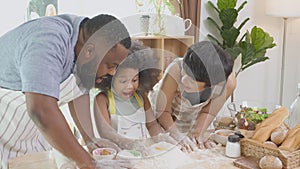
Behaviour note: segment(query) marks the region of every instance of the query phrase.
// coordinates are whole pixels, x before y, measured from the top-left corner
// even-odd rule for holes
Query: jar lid
[[[240,140],[241,139],[245,137],[243,134],[242,135],[240,131],[236,131],[234,134],[238,136],[239,136]]]
[[[228,141],[231,142],[239,142],[240,141],[240,137],[237,135],[229,135],[228,137]]]
[[[140,17],[145,18],[150,18],[150,16],[148,15],[143,15]]]

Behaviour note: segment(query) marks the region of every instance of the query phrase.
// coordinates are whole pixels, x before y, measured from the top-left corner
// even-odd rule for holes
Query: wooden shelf
[[[182,57],[186,51],[188,47],[192,45],[194,42],[194,37],[192,36],[171,36],[173,37],[167,36],[134,36],[136,37],[132,37],[132,38],[143,42],[144,45],[151,47],[160,58],[161,68],[163,71],[167,67],[170,62],[177,57]]]

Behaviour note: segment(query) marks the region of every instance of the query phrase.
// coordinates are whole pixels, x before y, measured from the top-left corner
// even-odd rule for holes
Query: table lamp
[[[270,16],[279,17],[283,19],[283,27],[282,48],[281,67],[280,86],[279,104],[282,105],[283,103],[283,92],[284,80],[285,60],[286,40],[287,22],[288,18],[293,18],[300,17],[300,7],[299,9],[300,4],[300,0],[266,0],[266,14]]]

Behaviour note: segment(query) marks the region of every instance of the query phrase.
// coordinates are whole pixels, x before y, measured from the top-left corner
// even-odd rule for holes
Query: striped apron
[[[37,128],[34,123],[30,118],[26,110],[26,104],[25,95],[20,91],[14,91],[0,88],[0,159],[1,163],[0,165],[0,169],[7,169],[8,160],[15,157],[34,152],[48,151],[52,149],[52,148],[47,142]],[[86,92],[82,90],[77,86],[75,77],[72,73],[60,86],[60,98],[57,105],[61,106],[67,103],[84,94]]]

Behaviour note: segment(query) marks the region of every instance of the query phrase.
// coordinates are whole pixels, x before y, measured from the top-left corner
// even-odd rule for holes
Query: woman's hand
[[[199,136],[195,134],[189,134],[190,139],[192,140],[194,144],[195,144],[201,149],[208,149],[216,147],[216,143],[213,141],[209,139],[211,135],[211,132],[207,131],[205,132]]]
[[[175,136],[173,133],[173,138],[177,141],[182,151],[186,152],[190,152],[194,151],[198,149],[197,145],[186,135],[181,133],[177,133]]]

